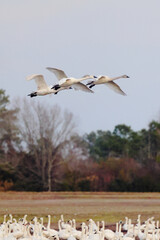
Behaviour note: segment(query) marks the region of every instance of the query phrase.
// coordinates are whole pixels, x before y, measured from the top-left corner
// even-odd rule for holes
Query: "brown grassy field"
[[[120,220],[124,220],[125,215],[135,221],[136,221],[138,213],[142,215],[141,219],[145,220],[149,217],[154,216],[156,220],[160,220],[160,193],[120,193],[98,192],[42,192],[38,193],[24,192],[0,192],[0,221],[4,220],[2,215],[12,213],[16,219],[23,216],[26,214],[28,215],[27,219],[29,220],[33,218],[33,216],[44,217],[46,222],[48,213],[52,216],[52,223],[56,224],[62,213],[64,216],[65,220],[67,220],[75,218],[77,222],[82,223],[80,222],[85,221],[90,218],[101,221],[104,220],[107,224],[111,224],[115,223]]]

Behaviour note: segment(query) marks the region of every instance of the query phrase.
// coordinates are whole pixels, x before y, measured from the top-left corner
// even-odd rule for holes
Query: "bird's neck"
[[[61,224],[60,226],[61,220],[60,221],[59,219],[58,224],[59,231],[61,231]]]
[[[121,233],[121,223],[119,226],[119,233]]]
[[[4,219],[3,224],[7,223],[6,222],[6,215],[4,215]]]
[[[50,216],[48,216],[48,222],[47,229],[50,230]]]
[[[89,231],[90,235],[91,234],[93,230],[93,223],[91,221]]]
[[[10,220],[12,223],[12,218],[13,218],[11,214],[10,215]]]
[[[108,81],[113,81],[121,78],[124,76],[117,76],[119,77],[110,78],[110,80]]]
[[[118,223],[116,223],[116,234],[118,231]]]
[[[81,81],[92,78],[89,76],[85,76],[76,80],[79,81],[77,82]]]
[[[43,218],[41,218],[41,224],[43,227]]]
[[[105,224],[103,220],[102,222],[102,227],[103,231],[105,227]]]
[[[76,222],[77,221],[73,220],[73,228],[76,229]]]

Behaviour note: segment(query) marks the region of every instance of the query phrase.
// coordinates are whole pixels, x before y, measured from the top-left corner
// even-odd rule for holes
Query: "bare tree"
[[[19,112],[20,114],[19,118],[20,122],[20,128],[22,139],[26,146],[26,149],[30,152],[32,152],[35,157],[36,166],[39,174],[41,177],[45,187],[47,184],[48,191],[52,191],[52,175],[53,177],[52,169],[56,169],[60,163],[61,159],[60,159],[59,155],[64,146],[70,139],[70,138],[74,132],[75,128],[75,124],[73,120],[73,115],[66,111],[62,113],[60,107],[56,105],[52,106],[47,106],[39,103],[33,102],[33,99],[29,100],[19,101],[18,105],[20,110]]]

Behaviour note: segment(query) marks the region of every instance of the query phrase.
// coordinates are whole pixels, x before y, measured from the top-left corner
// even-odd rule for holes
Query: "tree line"
[[[160,191],[160,123],[157,121],[150,121],[147,129],[143,129],[139,131],[133,131],[131,127],[124,124],[116,125],[113,131],[105,131],[99,130],[80,136],[76,131],[76,125],[72,113],[66,111],[62,111],[58,105],[48,106],[26,99],[20,99],[11,106],[9,96],[6,95],[5,90],[0,89],[0,190],[33,191],[138,191]]]

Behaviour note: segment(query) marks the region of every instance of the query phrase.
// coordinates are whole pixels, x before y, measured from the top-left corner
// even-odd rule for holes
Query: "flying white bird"
[[[34,79],[36,83],[37,87],[37,91],[33,92],[27,95],[31,97],[42,96],[49,94],[53,94],[51,93],[57,94],[60,90],[69,89],[69,86],[68,88],[64,87],[61,88],[56,90],[51,88],[53,87],[52,86],[48,86],[46,83],[44,78],[43,75],[37,74],[33,74],[27,77],[26,78],[27,81]]]
[[[54,73],[59,81],[58,84],[55,85],[51,88],[55,90],[61,89],[61,87],[71,87],[71,86],[76,90],[81,90],[87,92],[93,93],[94,92],[85,85],[86,84],[81,83],[81,81],[91,78],[94,78],[94,76],[90,75],[86,75],[81,78],[77,79],[72,77],[67,77],[67,75],[63,72],[65,71],[59,70],[61,69],[47,67],[48,70]]]
[[[125,75],[121,75],[123,76],[119,76],[117,77],[111,78],[107,76],[99,76],[94,80],[87,83],[86,85],[89,85],[89,88],[91,88],[95,86],[96,85],[100,84],[104,84],[109,87],[116,92],[122,95],[126,95],[119,86],[119,85],[114,82],[114,80],[116,80],[122,78],[129,78],[129,76]]]

